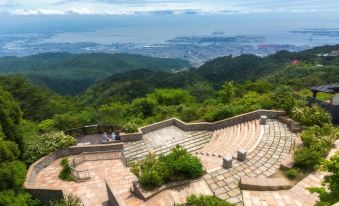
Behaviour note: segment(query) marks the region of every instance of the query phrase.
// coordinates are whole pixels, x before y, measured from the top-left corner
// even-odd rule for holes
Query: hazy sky
[[[179,14],[183,13],[194,14],[218,14],[222,13],[227,14],[240,13],[274,13],[278,12],[282,13],[295,12],[339,12],[339,0],[194,0],[109,0],[0,0],[0,12],[13,15],[51,15],[80,14],[84,15],[99,14],[107,15],[126,14],[152,13],[161,14]]]

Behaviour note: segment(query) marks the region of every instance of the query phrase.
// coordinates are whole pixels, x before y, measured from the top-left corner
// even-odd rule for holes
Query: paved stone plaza
[[[241,190],[239,184],[241,177],[270,177],[277,171],[281,163],[290,155],[297,135],[289,130],[288,126],[275,119],[268,119],[265,125],[260,125],[258,120],[253,120],[213,131],[184,131],[174,126],[170,126],[144,134],[142,140],[133,142],[125,142],[123,151],[127,161],[141,160],[151,151],[158,155],[167,153],[178,143],[200,159],[207,173],[198,181],[190,184],[165,190],[146,201],[137,198],[131,191],[132,181],[137,179],[120,160],[105,160],[85,162],[78,166],[77,170],[86,169],[90,170],[91,180],[79,183],[73,182],[64,182],[58,179],[61,168],[59,159],[40,172],[34,182],[34,186],[60,188],[69,193],[73,193],[80,196],[85,205],[108,205],[108,198],[105,180],[123,200],[127,206],[167,206],[177,203],[184,203],[186,197],[192,194],[201,194],[214,195],[237,205],[254,206],[263,205],[313,205],[317,197],[308,192],[305,187],[319,185],[323,177],[322,173],[313,173],[288,190],[272,191],[257,191]],[[228,169],[222,168],[223,158],[227,153],[233,156],[232,168]],[[236,159],[236,152],[240,148],[248,152],[246,161],[240,162]]]
[[[82,170],[89,169],[91,178],[89,181],[81,182],[69,182],[60,180],[58,177],[61,170],[60,159],[55,161],[45,169],[39,173],[34,182],[33,186],[46,187],[57,189],[63,189],[67,193],[71,193],[79,196],[83,202],[87,206],[92,206],[99,205],[108,206],[108,197],[105,182],[105,178],[108,178],[109,181],[119,194],[122,194],[128,192],[131,186],[133,180],[136,180],[136,177],[130,172],[129,168],[126,168],[120,160],[109,160],[97,161],[85,162],[77,167],[78,170]]]

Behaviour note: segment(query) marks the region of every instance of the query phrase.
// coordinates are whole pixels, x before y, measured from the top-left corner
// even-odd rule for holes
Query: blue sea
[[[39,45],[48,47],[52,51],[58,51],[58,44],[90,43],[105,45],[109,45],[119,43],[129,43],[142,46],[146,46],[165,43],[167,41],[176,37],[199,36],[209,36],[215,34],[224,36],[247,35],[260,35],[266,38],[265,44],[288,44],[302,46],[306,45],[310,47],[328,44],[335,44],[339,43],[339,14],[335,13],[300,13],[296,12],[286,14],[282,13],[274,14],[238,14],[216,15],[138,15],[104,16],[85,15],[59,16],[0,16],[0,56],[11,55],[29,54],[27,48],[34,48]],[[55,45],[54,49],[51,45]]]

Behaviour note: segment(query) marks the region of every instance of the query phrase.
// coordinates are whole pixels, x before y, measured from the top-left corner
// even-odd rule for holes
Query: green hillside
[[[142,68],[146,68],[152,70],[160,70],[169,71],[189,66],[189,62],[178,59],[156,58],[138,55],[118,54],[106,54],[102,53],[82,54],[56,53],[47,53],[24,57],[6,57],[0,58],[0,74],[20,74],[25,76],[32,82],[39,85],[45,86],[61,94],[74,95],[84,90],[98,80],[106,78],[113,74]]]

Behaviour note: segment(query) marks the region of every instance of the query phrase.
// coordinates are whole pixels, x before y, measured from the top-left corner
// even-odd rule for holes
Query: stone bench
[[[292,119],[287,116],[278,116],[278,120],[288,125],[291,131],[295,133],[303,131],[302,130],[301,124]]]
[[[240,181],[240,188],[244,190],[266,191],[270,191],[283,190],[289,189],[292,187],[291,185],[286,179],[282,178],[276,178],[256,177],[242,177]]]

